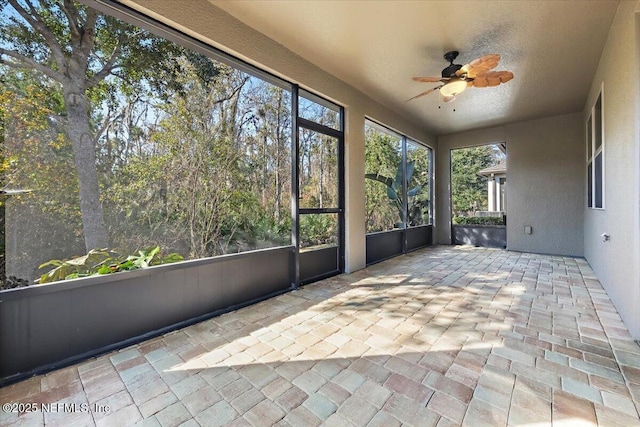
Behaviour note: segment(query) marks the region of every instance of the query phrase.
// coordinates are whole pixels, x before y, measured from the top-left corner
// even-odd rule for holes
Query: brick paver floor
[[[209,320],[123,350],[0,389],[1,402],[60,403],[48,412],[1,413],[0,425],[195,426],[231,425],[236,426],[399,426],[545,426],[639,426],[640,348],[631,338],[605,292],[585,260],[479,248],[442,246],[422,250],[386,261],[359,272],[331,278],[244,309]]]

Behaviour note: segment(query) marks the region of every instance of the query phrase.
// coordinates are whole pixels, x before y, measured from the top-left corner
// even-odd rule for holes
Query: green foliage
[[[365,175],[389,177],[396,175],[398,168],[402,161],[401,142],[398,137],[378,131],[375,127],[367,126],[365,130]],[[366,200],[366,229],[367,233],[389,230],[397,227],[399,218],[398,217],[397,203],[390,200],[388,196],[387,183],[372,179],[365,179]]]
[[[301,247],[307,247],[323,245],[336,244],[337,242],[337,224],[335,216],[326,214],[308,214],[306,215],[300,215],[300,233]]]
[[[159,245],[140,250],[135,254],[124,256],[108,249],[98,250],[92,250],[83,256],[66,260],[52,260],[40,265],[39,269],[53,266],[51,270],[41,276],[38,282],[40,284],[83,277],[102,275],[147,268],[151,266],[172,263],[182,261],[183,257],[175,252],[165,256],[161,254]]]
[[[501,215],[501,217],[462,217],[458,216],[453,218],[453,224],[460,225],[505,225],[504,219]]]
[[[56,124],[71,144],[73,164],[78,180],[84,184],[77,187],[76,199],[81,199],[80,210],[86,250],[108,245],[108,236],[104,224],[98,173],[108,171],[100,145],[102,130],[109,128],[109,122],[117,121],[118,109],[123,100],[141,98],[140,92],[159,91],[161,85],[155,84],[154,76],[178,75],[182,74],[171,59],[182,54],[184,49],[169,41],[152,35],[148,32],[113,17],[104,15],[93,9],[73,0],[25,0],[0,4],[2,10],[0,40],[3,48],[0,52],[1,76],[15,74],[20,79],[21,74],[36,74],[41,83],[51,88],[51,99],[61,100],[62,110],[56,117],[47,117],[47,123]],[[94,143],[80,142],[80,134]],[[113,150],[108,145],[106,152],[110,157]]]
[[[63,131],[64,123],[63,117],[64,107],[59,86],[50,84],[37,73],[24,71],[17,72],[9,69],[2,75],[5,84],[0,86],[0,112],[6,117],[2,151],[5,161],[2,165],[3,185],[12,189],[30,189],[31,193],[6,198],[7,232],[7,250],[12,259],[8,260],[13,269],[7,273],[23,278],[37,276],[36,266],[46,260],[84,251],[81,234],[81,223],[78,194],[78,182],[74,164],[71,143]],[[12,272],[29,270],[29,275]]]
[[[414,194],[409,194],[408,205],[408,226],[417,226],[427,224],[431,221],[430,214],[431,202],[430,204],[431,160],[431,150],[427,148],[412,143],[408,140],[407,147],[407,161],[414,163],[412,176],[408,178],[407,188],[413,188],[420,187],[420,190]]]
[[[429,223],[430,199],[429,191],[430,173],[430,155],[428,149],[409,142],[407,146],[407,163],[406,178],[408,215],[405,221],[404,204],[402,189],[403,185],[402,156],[402,146],[400,138],[391,134],[382,132],[372,126],[367,126],[365,130],[365,160],[366,220],[366,229],[368,233],[389,230],[403,226],[405,222],[410,226],[415,226]]]
[[[451,153],[451,191],[452,211],[454,215],[458,215],[479,210],[486,210],[488,205],[487,197],[486,178],[476,174],[481,170],[498,163],[498,154],[495,148],[490,145],[483,146],[453,150]]]
[[[53,34],[47,39],[12,10],[12,5],[0,0],[3,50],[0,65],[0,134],[2,141],[1,173],[11,188],[33,189],[29,194],[12,197],[7,203],[7,246],[11,240],[11,264],[15,275],[30,281],[42,273],[34,267],[48,260],[58,280],[103,272],[110,266],[123,271],[136,263],[108,250],[86,251],[85,217],[80,204],[79,167],[74,160],[91,158],[77,155],[69,130],[81,123],[93,143],[85,153],[95,154],[95,165],[89,160],[81,168],[95,169],[99,189],[94,206],[102,206],[108,243],[92,245],[117,249],[124,254],[153,242],[169,252],[178,252],[191,259],[291,243],[291,93],[236,69],[71,0],[20,0],[28,13],[37,14]],[[325,204],[337,199],[337,168],[329,166],[338,156],[334,147],[320,145],[309,151],[308,183],[318,204]],[[86,117],[72,119],[65,94],[72,92],[86,100]],[[311,225],[312,241],[325,242],[333,224]],[[333,123],[329,110],[309,110],[306,117],[319,123]],[[75,37],[76,30],[87,35],[81,50]],[[88,253],[83,261],[61,261],[79,253]],[[8,49],[25,55],[29,61],[7,56]],[[64,54],[60,57],[49,44],[54,38]],[[67,80],[75,80],[79,87],[67,90]],[[87,67],[66,68],[76,60]],[[74,79],[58,79],[68,70]]]
[[[399,220],[399,226],[405,222],[404,202],[403,193],[403,171],[402,164],[399,164],[393,179],[380,174],[365,174],[365,178],[377,181],[385,185],[387,197],[395,206],[398,212]],[[414,167],[414,162],[410,162],[407,164],[406,175],[406,182],[408,183],[412,178]],[[418,185],[410,189],[407,189],[407,196],[410,198],[418,194],[422,187],[422,185]]]
[[[387,196],[391,202],[396,207],[400,221],[397,225],[399,228],[405,221],[404,203],[403,192],[403,177],[402,164],[399,164],[394,179],[377,174],[366,174],[365,178],[377,181],[386,185]],[[410,189],[408,185],[412,181],[415,167],[415,161],[411,161],[407,163],[406,174],[407,189],[408,211],[408,221],[410,225],[420,225],[423,221],[422,217],[424,209],[424,205],[428,204],[428,200],[420,199],[416,197],[420,194],[426,184],[418,184]]]
[[[338,174],[337,139],[305,129],[301,129],[300,136],[300,206],[304,208],[322,208],[338,206]]]

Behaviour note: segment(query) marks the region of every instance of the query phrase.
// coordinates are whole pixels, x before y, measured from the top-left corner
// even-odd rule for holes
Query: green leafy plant
[[[300,238],[302,247],[306,247],[324,245],[335,243],[335,239],[337,235],[337,224],[331,215],[300,215]]]
[[[130,255],[121,255],[114,251],[106,249],[100,250],[96,249],[89,251],[86,255],[66,260],[51,260],[40,265],[39,270],[48,267],[54,267],[35,281],[40,284],[83,277],[102,275],[145,268],[155,265],[167,264],[182,261],[184,257],[176,253],[172,253],[165,256],[161,254],[160,245],[140,250]]]
[[[456,225],[505,225],[504,217],[463,217],[459,216],[453,218],[453,223]]]
[[[387,195],[391,202],[395,205],[399,215],[400,221],[400,225],[405,223],[405,218],[403,194],[403,175],[402,164],[398,164],[396,175],[394,179],[378,174],[365,174],[365,178],[377,181],[386,185]],[[427,201],[422,201],[414,199],[424,187],[421,183],[410,189],[407,187],[409,223],[421,223],[423,209],[425,204],[430,203]],[[407,185],[410,183],[414,173],[415,161],[411,161],[407,163],[406,174],[406,179]]]

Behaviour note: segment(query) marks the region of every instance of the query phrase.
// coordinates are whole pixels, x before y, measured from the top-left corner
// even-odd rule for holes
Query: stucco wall
[[[582,214],[584,197],[584,179],[583,164],[584,154],[581,114],[577,113],[439,137],[438,141],[437,184],[437,193],[440,204],[438,208],[438,243],[451,243],[450,228],[450,149],[504,142],[507,146],[507,249],[540,253],[581,256],[583,252],[582,232],[583,228]],[[533,233],[529,235],[524,233],[524,225],[533,226]]]
[[[122,3],[196,38],[311,91],[326,97],[345,107],[346,119],[345,148],[346,184],[346,270],[350,272],[365,267],[365,236],[364,123],[365,115],[372,118],[436,149],[436,138],[422,127],[409,121],[316,66],[204,0],[196,1],[181,1],[178,8],[176,0],[123,0]]]
[[[507,201],[507,248],[511,250],[577,256],[583,256],[583,235],[584,177],[584,149],[581,113],[506,125],[507,145]],[[525,234],[523,228],[528,225],[533,228],[532,234]]]
[[[640,3],[636,1],[621,2],[614,20],[592,85],[583,116],[584,123],[604,81],[605,179],[604,211],[584,208],[585,225],[584,240],[586,258],[606,290],[633,336],[640,340],[640,269],[639,184],[639,143],[638,130],[640,126],[639,112],[640,94],[638,87],[640,72],[639,48],[640,44],[640,20],[637,15]],[[603,242],[601,233],[611,234],[611,241]]]

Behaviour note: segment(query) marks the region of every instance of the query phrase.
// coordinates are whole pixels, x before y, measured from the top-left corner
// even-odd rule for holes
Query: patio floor
[[[479,248],[440,246],[398,257],[355,273],[331,278],[258,304],[74,366],[0,389],[0,402],[54,404],[34,412],[18,413],[0,412],[0,425],[196,426],[200,425],[385,426],[407,425],[424,426],[544,426],[603,425],[640,426],[640,352],[585,260]]]

